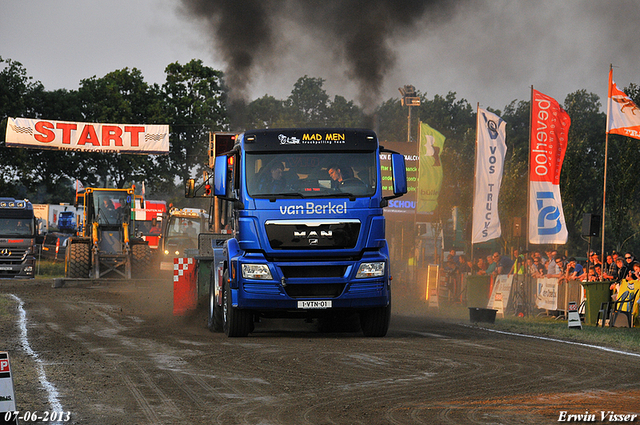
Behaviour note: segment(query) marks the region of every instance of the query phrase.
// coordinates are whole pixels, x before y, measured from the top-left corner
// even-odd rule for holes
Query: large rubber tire
[[[65,277],[70,278],[88,278],[91,270],[91,260],[90,245],[85,243],[80,243],[72,241],[69,241],[65,255]]]
[[[139,278],[148,277],[149,273],[151,269],[151,250],[147,244],[133,244],[131,247],[131,265],[132,275]]]
[[[232,298],[229,285],[228,272],[229,271],[225,270],[223,280],[223,330],[228,337],[245,337],[254,330],[253,317],[253,313],[249,310],[240,309],[232,307]]]
[[[391,310],[391,302],[385,307],[378,307],[366,310],[360,313],[360,322],[363,334],[367,337],[384,337],[388,330],[390,322]]]
[[[223,332],[223,307],[217,305],[215,293],[215,281],[217,272],[215,269],[210,272],[209,295],[208,322],[208,329],[213,332]]]

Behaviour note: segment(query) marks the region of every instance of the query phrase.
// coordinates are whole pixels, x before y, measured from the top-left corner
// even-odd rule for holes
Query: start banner
[[[110,124],[74,122],[24,118],[13,118],[9,117],[6,132],[6,146],[14,147],[106,153],[148,154],[169,154],[169,125]]]

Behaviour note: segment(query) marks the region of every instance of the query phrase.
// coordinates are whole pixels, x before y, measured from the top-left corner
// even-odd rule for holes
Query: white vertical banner
[[[498,199],[503,173],[504,163],[507,147],[505,142],[506,134],[506,122],[496,115],[483,109],[478,108],[475,175],[475,184],[473,210],[472,237],[473,244],[498,238],[502,235],[498,211]]]

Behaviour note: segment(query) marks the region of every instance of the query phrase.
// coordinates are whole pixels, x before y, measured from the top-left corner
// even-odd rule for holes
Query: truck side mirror
[[[186,181],[185,190],[185,198],[191,198],[195,197],[195,181],[194,179],[190,179]]]
[[[232,156],[221,155],[217,157],[216,156],[214,168],[214,195],[226,200],[236,200],[232,193],[233,185],[233,169],[234,171],[233,162],[236,158]]]
[[[407,193],[407,188],[406,167],[404,158],[403,154],[393,153],[392,157],[393,189],[394,195],[400,196]]]
[[[407,193],[407,188],[406,167],[404,157],[402,154],[384,149],[382,151],[391,153],[391,160],[393,184],[393,191],[394,195],[385,197],[381,201],[380,207],[384,207],[388,206],[388,201],[399,197]]]

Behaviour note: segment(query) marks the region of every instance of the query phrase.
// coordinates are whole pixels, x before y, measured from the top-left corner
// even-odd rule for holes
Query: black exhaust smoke
[[[284,37],[283,32],[296,28],[300,31],[312,32],[332,54],[346,66],[347,76],[355,81],[358,87],[358,100],[365,110],[372,110],[380,99],[381,91],[386,76],[396,63],[392,42],[425,28],[420,23],[432,23],[445,21],[463,3],[447,0],[182,0],[188,14],[204,21],[215,44],[215,51],[221,55],[226,65],[225,74],[232,102],[240,99],[247,100],[247,87],[256,73],[266,73],[268,64],[286,53],[286,47],[277,42]],[[318,52],[308,51],[309,56]]]

